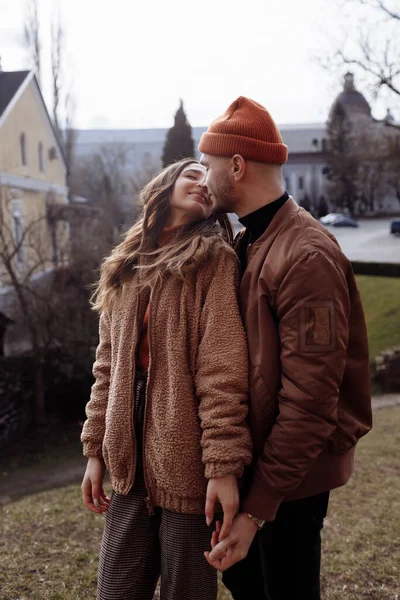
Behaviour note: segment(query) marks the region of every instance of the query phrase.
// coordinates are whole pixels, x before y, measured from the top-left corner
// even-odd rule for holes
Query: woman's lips
[[[193,192],[189,194],[193,196],[197,201],[202,203],[203,205],[207,206],[207,199],[201,194],[194,192]]]

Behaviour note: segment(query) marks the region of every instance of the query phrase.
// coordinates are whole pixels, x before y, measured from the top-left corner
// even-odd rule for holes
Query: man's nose
[[[203,179],[199,180],[199,184],[202,189],[207,189],[207,175],[205,175]]]

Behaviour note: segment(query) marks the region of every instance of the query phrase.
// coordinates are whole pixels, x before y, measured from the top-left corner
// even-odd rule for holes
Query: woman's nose
[[[207,190],[206,180],[206,176],[201,180],[199,180],[198,184],[203,190]]]

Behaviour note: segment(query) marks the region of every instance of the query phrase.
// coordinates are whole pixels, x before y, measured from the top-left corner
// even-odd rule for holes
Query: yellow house
[[[66,184],[67,169],[59,143],[33,71],[20,71],[18,72],[0,72],[0,221],[3,246],[7,242],[10,249],[14,245],[14,269],[23,275],[36,276],[40,273],[57,265],[64,259],[65,246],[68,225],[64,222],[55,224],[50,217],[51,206],[68,203],[68,190]],[[4,263],[0,268],[0,285],[6,286],[9,282]],[[0,239],[0,259],[3,258]]]
[[[44,273],[49,273],[67,261],[67,244],[69,236],[68,222],[57,218],[57,208],[68,204],[67,170],[62,151],[33,71],[0,72],[0,311],[10,318],[10,300],[6,301],[15,285],[15,278],[27,285],[41,278]]]

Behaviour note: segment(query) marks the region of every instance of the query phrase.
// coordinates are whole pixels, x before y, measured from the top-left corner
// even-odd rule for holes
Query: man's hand
[[[222,540],[228,535],[231,529],[233,520],[239,509],[239,494],[237,478],[233,475],[229,475],[219,478],[213,478],[209,480],[207,490],[205,510],[207,526],[211,524],[214,518],[215,505],[218,500],[221,505],[224,513],[223,522],[219,539]]]
[[[86,470],[81,487],[83,503],[90,511],[97,513],[102,513],[108,510],[110,500],[104,491],[103,484],[105,469],[104,461],[98,457],[89,457]]]
[[[230,534],[223,540],[217,543],[217,533],[214,532],[212,538],[212,551],[204,553],[206,558],[210,565],[220,571],[224,571],[246,557],[252,542],[258,530],[257,526],[245,513],[241,513],[234,519]]]

